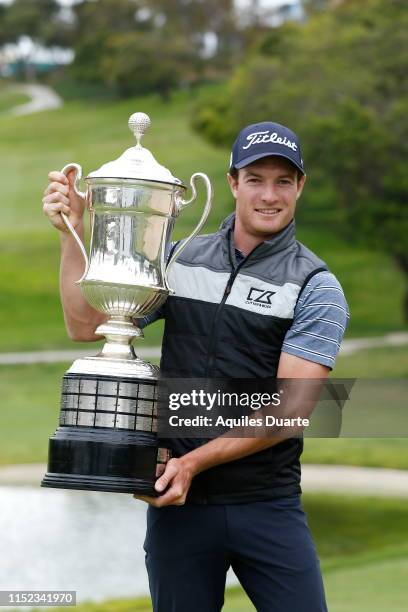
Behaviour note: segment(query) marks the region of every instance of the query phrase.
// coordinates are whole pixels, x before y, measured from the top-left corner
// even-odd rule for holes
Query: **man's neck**
[[[234,234],[234,246],[246,256],[254,249],[260,244],[267,240],[272,239],[273,235],[268,235],[262,236],[252,235],[245,231],[240,222],[239,218],[235,217]]]
[[[267,234],[259,236],[250,234],[244,230],[238,218],[235,218],[234,230],[233,231],[234,247],[246,256],[254,250],[259,245],[266,241],[272,241],[276,237],[280,236],[282,233],[289,225],[275,233],[271,234]]]
[[[255,248],[260,244],[267,238],[263,238],[246,234],[239,232],[236,227],[234,230],[234,244],[235,248],[239,250],[242,254],[246,256]]]

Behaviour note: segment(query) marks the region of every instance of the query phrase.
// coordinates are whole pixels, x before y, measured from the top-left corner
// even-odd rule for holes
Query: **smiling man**
[[[298,138],[290,129],[276,123],[264,122],[243,128],[234,144],[227,178],[235,201],[235,212],[226,219],[217,233],[196,238],[174,265],[171,280],[176,295],[169,297],[160,315],[166,319],[161,367],[164,375],[180,377],[247,378],[325,378],[333,366],[348,321],[348,308],[340,284],[318,257],[295,239],[294,215],[306,178]],[[226,571],[231,565],[258,612],[323,612],[327,610],[318,559],[300,500],[300,457],[303,447],[300,438],[282,440],[221,437],[211,441],[171,440],[173,458],[155,487],[164,494],[158,499],[144,498],[149,502],[146,559],[155,610],[184,612],[191,609],[214,612],[222,608]]]
[[[305,172],[298,137],[289,129],[276,123],[264,122],[243,128],[234,145],[227,179],[237,206],[215,234],[195,237],[175,263],[170,274],[170,285],[176,290],[157,313],[143,321],[145,325],[162,316],[165,320],[161,367],[164,376],[182,378],[325,378],[333,367],[348,320],[348,308],[341,286],[322,260],[295,239],[295,206],[305,184]],[[178,438],[166,441],[174,454],[156,484],[159,498],[142,498],[149,503],[145,552],[154,612],[218,612],[223,606],[226,572],[231,566],[258,612],[323,612],[327,611],[319,563],[300,499],[300,457],[303,447],[301,438],[245,438],[222,436],[210,441]],[[72,339],[96,341],[95,330],[102,318],[83,298],[74,282],[82,273],[82,263],[73,240],[66,232],[62,238],[61,293],[66,323]],[[80,202],[63,174],[54,172],[44,197],[44,211],[59,230],[66,229],[58,213],[66,212],[77,226],[81,227],[84,202]]]

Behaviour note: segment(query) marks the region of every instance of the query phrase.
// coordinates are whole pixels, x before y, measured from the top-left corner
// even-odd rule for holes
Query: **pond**
[[[148,583],[144,562],[143,540],[145,535],[146,505],[130,495],[107,493],[73,491],[58,489],[43,489],[31,486],[19,487],[0,486],[0,590],[76,590],[78,602],[86,600],[99,601],[109,598],[131,597],[148,593]],[[228,577],[228,584],[237,582],[232,573]]]

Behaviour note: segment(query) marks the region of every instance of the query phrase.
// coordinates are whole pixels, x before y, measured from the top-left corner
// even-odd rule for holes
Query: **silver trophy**
[[[154,495],[154,482],[169,457],[168,449],[159,447],[157,439],[158,378],[159,368],[136,357],[131,341],[144,336],[136,321],[161,306],[172,291],[168,281],[169,269],[192,238],[201,230],[210,212],[212,197],[211,183],[205,174],[195,173],[190,180],[192,198],[185,200],[186,187],[165,168],[158,163],[150,152],[141,145],[141,139],[150,125],[150,118],[145,113],[134,113],[129,120],[129,126],[136,138],[136,145],[128,149],[117,159],[86,176],[87,194],[77,191],[83,169],[77,164],[69,164],[62,169],[65,174],[75,168],[75,191],[85,199],[90,212],[91,241],[89,258],[81,241],[66,216],[62,215],[85,258],[85,272],[78,282],[85,298],[96,310],[107,315],[109,319],[95,331],[107,339],[99,355],[76,360],[64,375],[59,426],[49,442],[48,469],[41,486],[119,492],[135,492]],[[176,246],[168,261],[174,223],[181,211],[196,200],[196,183],[199,178],[204,182],[207,194],[205,206],[200,221],[191,235]]]

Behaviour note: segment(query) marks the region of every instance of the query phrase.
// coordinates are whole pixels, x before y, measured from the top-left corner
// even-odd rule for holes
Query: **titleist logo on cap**
[[[249,149],[252,145],[271,142],[283,145],[290,148],[295,151],[297,151],[298,147],[296,143],[290,140],[286,137],[280,137],[278,132],[265,131],[255,132],[247,136],[248,144],[242,147],[244,150]]]

